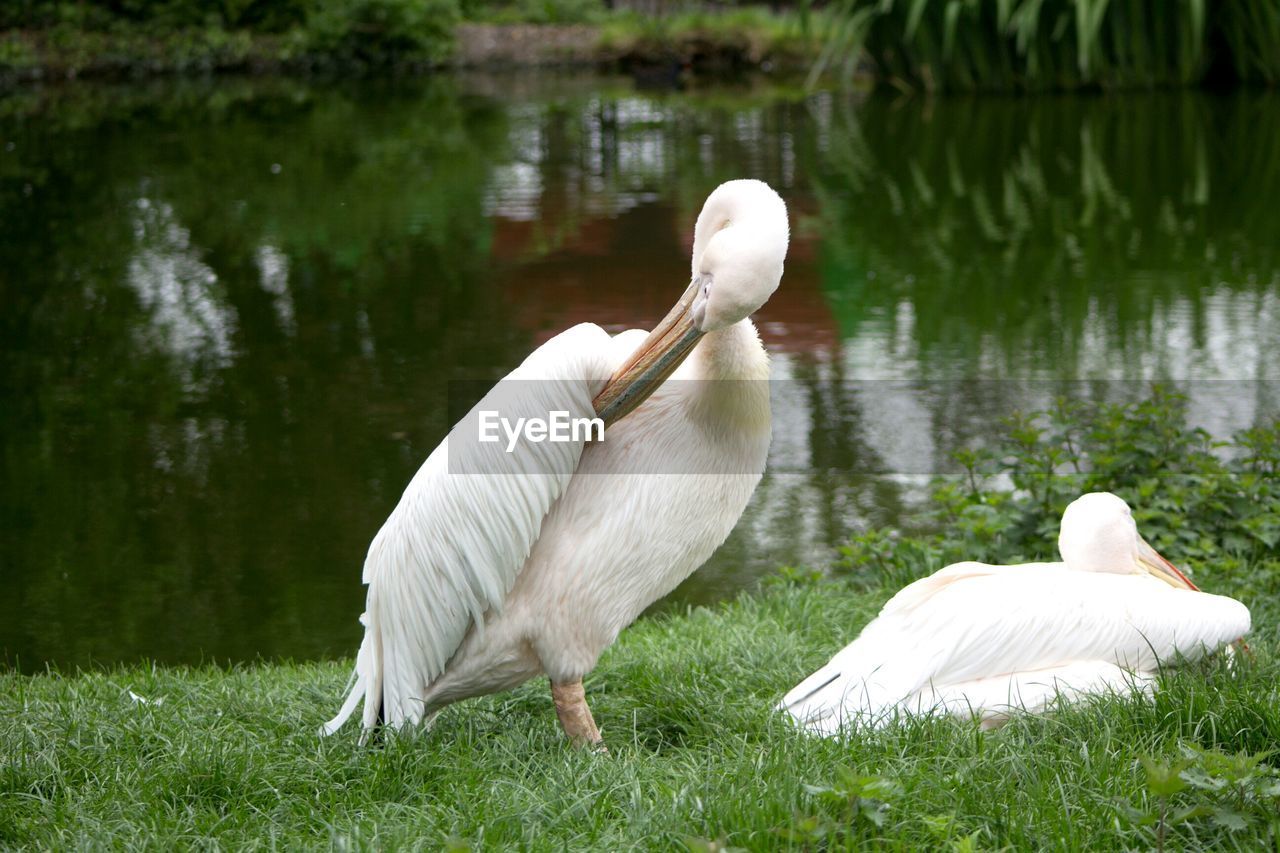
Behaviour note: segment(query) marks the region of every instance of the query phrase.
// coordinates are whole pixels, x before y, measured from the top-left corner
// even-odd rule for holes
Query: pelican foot
[[[586,702],[584,689],[581,680],[570,683],[560,684],[552,683],[551,687],[553,700],[559,720],[566,734],[575,746],[590,748],[594,751],[607,754],[608,750]]]

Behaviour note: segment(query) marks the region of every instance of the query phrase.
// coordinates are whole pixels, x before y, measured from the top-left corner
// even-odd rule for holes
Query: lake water
[[[358,643],[363,552],[415,469],[446,432],[449,381],[498,377],[556,331],[584,319],[617,329],[654,323],[686,284],[693,221],[705,195],[722,180],[748,175],[766,179],[789,201],[794,235],[783,286],[757,318],[777,376],[772,468],[730,541],[674,598],[680,604],[729,596],[785,562],[820,566],[851,531],[905,519],[953,448],[982,437],[997,416],[1047,399],[1062,379],[1087,395],[1141,394],[1140,378],[1188,379],[1194,417],[1220,433],[1249,424],[1280,406],[1280,338],[1280,98],[1266,94],[955,100],[866,99],[759,82],[672,92],[638,91],[629,79],[519,76],[348,84],[238,80],[117,87],[80,85],[0,96],[0,660],[25,670],[143,659],[171,662],[348,656]]]

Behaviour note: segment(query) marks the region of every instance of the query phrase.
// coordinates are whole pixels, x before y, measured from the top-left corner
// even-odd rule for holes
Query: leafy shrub
[[[282,32],[296,26],[304,25],[309,15],[322,8],[323,0],[221,0],[224,25],[231,27],[242,27],[261,32]]]
[[[956,454],[966,473],[956,479],[939,479],[932,488],[927,525],[942,532],[907,537],[892,531],[874,531],[855,538],[842,549],[838,567],[871,582],[899,586],[963,558],[1002,563],[1057,558],[1055,545],[1061,514],[1068,502],[1088,491],[1112,491],[1129,502],[1142,534],[1176,562],[1212,563],[1216,571],[1230,572],[1233,567],[1248,564],[1273,565],[1280,540],[1280,420],[1239,432],[1231,442],[1214,442],[1206,432],[1186,426],[1186,398],[1157,386],[1146,400],[1127,404],[1084,404],[1062,400],[1048,411],[1014,415],[1005,422],[1005,433],[990,445]]]
[[[456,0],[334,0],[323,5],[309,17],[306,32],[306,47],[309,52],[326,55],[339,60],[350,60],[370,64],[382,64],[406,61],[435,62],[446,58],[452,48],[453,30],[460,16]]]
[[[6,0],[0,4],[0,28],[45,28],[61,26],[97,31],[111,30],[124,25],[141,25],[153,32],[189,28],[247,29],[256,32],[280,32],[302,26],[341,45],[349,30],[357,42],[366,34],[373,40],[400,46],[407,42],[416,51],[448,41],[445,35],[457,20],[456,0],[79,0]],[[582,3],[588,0],[546,0],[555,3]],[[372,51],[382,50],[384,45],[373,45]]]
[[[1153,837],[1157,851],[1164,851],[1173,829],[1190,821],[1207,819],[1215,826],[1233,833],[1255,826],[1266,826],[1271,823],[1280,803],[1280,772],[1264,762],[1275,751],[1227,753],[1219,749],[1208,749],[1192,744],[1184,744],[1181,757],[1166,761],[1148,756],[1139,757],[1146,778],[1147,802],[1137,805],[1122,801],[1119,805],[1120,814],[1135,826],[1147,829]]]
[[[34,66],[38,59],[29,45],[16,37],[10,36],[0,36],[0,72],[15,70],[22,70]]]
[[[233,26],[240,24],[238,18],[250,5],[277,6],[296,4],[300,0],[82,0],[78,3],[67,0],[8,0],[0,5],[0,27],[42,28],[61,24],[85,29],[102,30],[119,23],[150,24],[159,29],[226,25]]]
[[[471,20],[505,23],[563,24],[592,23],[604,18],[606,10],[603,0],[509,0],[505,3],[492,0],[463,0],[461,5],[463,17]]]
[[[902,797],[903,789],[898,782],[884,777],[860,775],[847,766],[836,767],[836,781],[828,785],[806,785],[805,790],[813,805],[817,806],[816,813],[811,815],[798,814],[790,825],[774,830],[789,843],[802,847],[834,841],[841,846],[852,847],[864,839],[858,835],[858,830],[868,828],[878,830],[885,826],[891,809],[891,802]]]

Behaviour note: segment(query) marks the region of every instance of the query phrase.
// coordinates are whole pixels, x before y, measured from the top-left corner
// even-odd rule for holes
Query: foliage
[[[816,569],[787,565],[783,565],[772,574],[762,579],[761,584],[766,587],[784,587],[794,585],[801,585],[818,581],[823,577],[823,573]]]
[[[254,40],[248,32],[228,30],[217,27],[174,29],[158,35],[143,29],[124,27],[110,31],[84,30],[62,26],[47,32],[37,51],[28,46],[33,58],[26,70],[45,69],[58,75],[75,76],[87,69],[102,74],[133,74],[141,72],[200,73],[216,70],[241,69],[257,61],[271,59],[275,48]]]
[[[251,29],[260,32],[281,32],[323,15],[342,14],[351,4],[342,0],[334,3],[329,0],[79,0],[6,0],[0,7],[0,28],[47,28],[62,24],[85,29],[105,29],[118,22],[152,25],[156,29],[214,26]],[[596,20],[606,10],[602,0],[463,0],[462,9],[469,20],[507,20],[531,23],[576,23]]]
[[[13,8],[0,5],[0,29],[14,28],[11,44],[0,44],[0,74],[30,77],[238,70],[438,66],[453,54],[457,25],[464,20],[500,24],[590,25],[595,29],[581,34],[591,55],[601,63],[668,61],[675,55],[700,67],[753,66],[769,61],[803,68],[817,53],[807,24],[822,15],[779,12],[757,6],[655,15],[607,9],[602,0],[90,0],[81,4],[59,0],[26,0]]]
[[[507,2],[491,0],[462,0],[461,6],[463,18],[470,20],[497,23],[570,24],[599,23],[607,14],[603,0],[511,0]]]
[[[873,531],[843,547],[840,567],[896,586],[932,572],[947,562],[979,555],[988,562],[1009,563],[1038,559],[1056,559],[1053,549],[1062,511],[1071,500],[1089,491],[1112,491],[1129,502],[1142,534],[1174,560],[1208,566],[1221,575],[1242,565],[1275,559],[1280,539],[1280,420],[1242,431],[1232,442],[1213,442],[1205,431],[1186,424],[1186,398],[1164,387],[1155,385],[1146,399],[1116,403],[1059,399],[1049,411],[1015,414],[1004,421],[1004,432],[992,443],[956,453],[963,475],[938,480],[932,490],[927,523],[946,532],[903,538],[891,532]]]
[[[1220,13],[1216,20],[1230,65],[1229,74],[1242,81],[1273,86],[1280,84],[1280,4],[1258,0],[1250,1],[1220,3]]]
[[[0,7],[0,28],[49,28],[63,26],[83,30],[112,30],[126,24],[144,25],[154,33],[169,30],[210,27],[249,28],[257,31],[278,32],[290,26],[303,23],[310,12],[322,5],[322,0],[83,0],[79,3],[68,0],[11,0]]]
[[[57,72],[89,69],[100,72],[178,71],[238,68],[250,63],[275,65],[340,63],[350,65],[435,64],[448,57],[453,45],[454,28],[459,19],[457,0],[96,0],[84,3],[29,0],[0,12],[0,27],[39,31],[37,60]],[[4,56],[0,53],[0,70],[4,70]],[[19,42],[31,51],[31,43]]]
[[[1222,554],[1244,559],[1259,559],[1273,552],[1280,540],[1280,480],[1273,475],[1275,453],[1280,449],[1280,421],[1242,432],[1233,443],[1216,444],[1203,429],[1187,427],[1185,397],[1156,385],[1147,399],[1132,403],[1081,403],[1061,399],[1050,411],[1010,417],[1004,442],[961,459],[967,473],[958,487],[940,487],[934,496],[950,518],[976,534],[988,533],[1002,543],[1009,559],[1056,533],[1057,516],[1068,501],[1087,491],[1111,490],[1129,501],[1145,536],[1186,558],[1199,560]],[[994,478],[1005,476],[1013,483],[1015,501],[990,486]],[[1215,451],[1234,445],[1237,452],[1226,458]]]
[[[1264,762],[1275,750],[1229,753],[1217,748],[1205,748],[1192,743],[1183,745],[1180,756],[1166,759],[1143,755],[1139,758],[1146,779],[1146,797],[1137,805],[1125,800],[1119,803],[1119,813],[1133,825],[1150,830],[1158,851],[1165,851],[1170,831],[1174,828],[1198,819],[1207,819],[1215,827],[1236,834],[1254,827],[1266,827],[1273,822],[1280,803],[1280,771]]]
[[[37,62],[37,55],[30,45],[14,35],[0,35],[0,73],[12,70],[23,70],[33,67]]]
[[[331,0],[308,17],[305,44],[308,51],[341,61],[354,61],[370,64],[385,64],[408,60],[438,62],[446,58],[451,47],[454,27],[459,18],[457,0]]]
[[[1275,82],[1280,46],[1280,10],[1269,0],[1184,0],[1172,8],[1161,0],[840,0],[835,24],[827,32],[827,47],[819,68],[843,63],[847,70],[864,46],[881,80],[912,88],[962,90],[1059,90],[1086,87],[1148,87],[1196,84],[1212,72],[1216,77],[1241,82]]]
[[[838,844],[851,842],[855,839],[849,831],[863,821],[877,828],[883,828],[890,817],[891,801],[902,797],[902,785],[891,779],[860,774],[846,766],[838,766],[836,770],[836,781],[827,785],[805,785],[804,789],[817,808],[816,814],[810,815],[798,814],[793,825],[782,829],[780,833],[787,841],[804,845],[826,841]]]

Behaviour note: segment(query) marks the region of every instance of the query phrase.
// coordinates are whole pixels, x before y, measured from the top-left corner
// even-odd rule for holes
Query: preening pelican
[[[786,695],[780,706],[808,731],[831,736],[847,726],[881,726],[899,713],[925,713],[935,710],[980,719],[986,727],[1001,724],[1013,710],[1043,711],[1058,695],[1068,699],[1111,690],[1150,689],[1158,666],[1178,658],[1193,659],[1242,637],[1251,628],[1248,608],[1231,598],[1203,593],[1140,536],[1127,503],[1111,493],[1091,493],[1074,500],[1063,513],[1058,543],[1063,562],[1003,566],[969,562],[950,565],[898,592],[856,639]]]
[[[321,730],[332,734],[364,699],[364,728],[415,724],[451,702],[513,687],[539,674],[549,675],[556,712],[567,735],[577,744],[602,741],[585,699],[581,680],[620,631],[703,563],[731,532],[762,474],[770,440],[769,362],[749,316],[763,305],[780,283],[788,241],[787,209],[777,194],[762,181],[741,180],[724,183],[709,196],[695,224],[691,282],[672,310],[648,335],[634,330],[612,337],[594,324],[577,325],[540,347],[488,394],[425,461],[371,545],[364,566],[367,600],[353,688],[338,715]],[[476,419],[492,409],[526,416],[562,412],[577,417],[598,413],[608,427],[603,441],[520,441],[513,447],[476,441]]]

